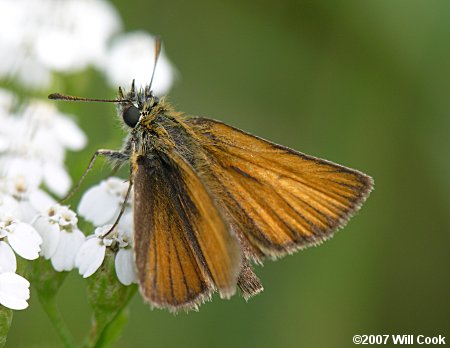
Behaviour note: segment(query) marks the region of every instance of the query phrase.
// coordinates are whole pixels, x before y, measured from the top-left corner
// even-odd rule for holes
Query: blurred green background
[[[323,1],[279,0],[275,1],[201,0],[155,1],[137,0],[129,2],[114,0],[128,31],[143,29],[162,37],[167,54],[179,71],[179,78],[169,97],[177,108],[191,114],[215,118],[294,149],[364,171],[375,178],[375,189],[360,213],[331,241],[276,262],[269,262],[255,270],[265,284],[265,291],[247,303],[237,295],[227,302],[216,297],[197,312],[174,315],[158,310],[151,311],[136,295],[132,302],[130,319],[123,336],[114,347],[351,347],[354,334],[384,334],[445,335],[450,341],[450,223],[449,219],[450,137],[450,2],[433,0]],[[72,177],[79,178],[95,148],[119,148],[123,137],[112,104],[61,104],[62,110],[75,114],[90,140],[89,148],[81,153],[68,155]],[[60,342],[33,293],[30,309],[15,312],[8,347],[61,347]],[[58,298],[70,328],[80,340],[90,329],[90,315],[85,294],[85,282],[73,271]],[[59,92],[95,97],[114,97],[116,92],[108,88],[101,75],[91,72],[69,77]],[[85,189],[110,172],[99,164],[85,185]]]

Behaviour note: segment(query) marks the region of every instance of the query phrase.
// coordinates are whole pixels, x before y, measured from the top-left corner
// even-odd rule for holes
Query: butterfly
[[[255,136],[216,120],[199,117],[190,117],[174,109],[166,98],[158,98],[152,92],[151,87],[154,71],[149,86],[137,90],[133,82],[129,93],[119,88],[118,98],[112,100],[92,99],[68,96],[56,93],[49,95],[51,99],[116,102],[118,107],[118,114],[129,132],[122,150],[98,150],[91,161],[88,170],[100,154],[110,159],[114,165],[130,163],[130,178],[127,198],[134,189],[134,252],[139,286],[142,297],[154,307],[167,308],[172,311],[195,309],[217,291],[222,298],[230,298],[238,287],[244,298],[248,299],[262,291],[263,287],[253,268],[253,264],[259,264],[268,259],[277,259],[328,239],[349,220],[365,201],[373,187],[373,179],[362,172],[302,153]],[[156,40],[155,67],[161,48],[160,41]]]

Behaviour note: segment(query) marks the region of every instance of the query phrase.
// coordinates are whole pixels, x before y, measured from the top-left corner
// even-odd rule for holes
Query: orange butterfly
[[[116,163],[129,162],[131,171],[129,191],[134,187],[134,244],[139,286],[143,298],[153,306],[174,310],[195,308],[217,290],[222,298],[233,296],[237,285],[246,299],[260,292],[263,288],[251,265],[268,259],[275,259],[312,245],[316,245],[331,237],[336,230],[344,226],[365,200],[373,187],[373,180],[363,173],[269,142],[218,121],[204,118],[190,118],[175,110],[164,98],[159,99],[153,95],[149,86],[137,92],[133,83],[131,90],[125,95],[119,87],[119,97],[115,100],[89,99],[53,94],[48,97],[54,99],[92,101],[109,101],[119,103],[119,113],[130,132],[123,149],[119,151],[98,150],[88,166],[89,170],[98,155],[106,156]],[[160,50],[160,44],[157,40],[155,66]]]

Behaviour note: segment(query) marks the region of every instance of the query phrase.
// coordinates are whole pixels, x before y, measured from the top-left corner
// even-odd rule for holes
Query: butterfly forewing
[[[277,257],[304,247],[318,243],[331,236],[336,229],[343,226],[366,198],[372,187],[372,179],[363,173],[274,144],[217,121],[201,118],[192,118],[185,121],[196,135],[206,153],[209,163],[210,175],[221,184],[225,198],[220,203],[238,226],[237,230],[247,238],[249,242],[263,254],[270,257]]]
[[[135,234],[135,254],[140,288],[144,297],[157,307],[167,307],[173,309],[194,307],[206,297],[216,288],[223,297],[230,297],[234,292],[241,261],[239,248],[236,238],[231,234],[209,194],[197,175],[185,161],[175,153],[168,154],[156,152],[137,158],[134,176],[135,196],[134,214]]]

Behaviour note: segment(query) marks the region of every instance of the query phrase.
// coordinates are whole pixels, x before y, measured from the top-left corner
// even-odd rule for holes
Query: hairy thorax
[[[141,112],[141,118],[138,125],[131,132],[126,145],[130,150],[131,163],[133,164],[139,156],[151,156],[155,152],[161,152],[168,153],[175,151],[184,157],[192,165],[194,161],[194,156],[199,153],[199,144],[196,140],[196,137],[185,123],[186,116],[179,112],[175,111],[173,107],[163,98],[155,104],[146,103]]]

